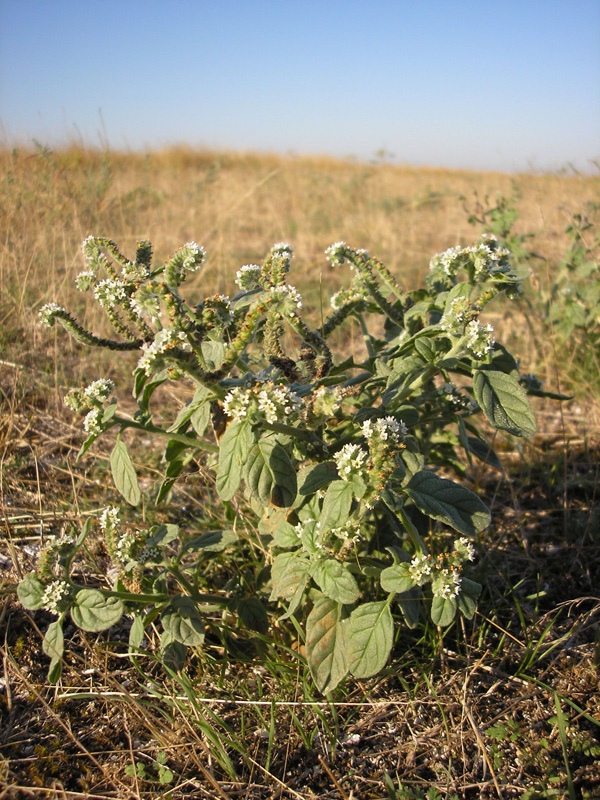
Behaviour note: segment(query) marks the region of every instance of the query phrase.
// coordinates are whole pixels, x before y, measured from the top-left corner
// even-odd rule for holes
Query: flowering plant
[[[82,247],[89,268],[76,278],[79,289],[92,291],[120,339],[101,339],[83,328],[65,309],[50,303],[39,312],[45,324],[61,323],[77,339],[89,345],[140,352],[133,385],[139,409],[133,418],[119,413],[111,381],[101,380],[67,394],[66,405],[84,415],[85,451],[97,437],[115,428],[119,433],[110,460],[116,487],[131,506],[141,503],[141,489],[121,432],[131,427],[166,439],[166,473],[155,489],[153,501],[161,503],[194,457],[203,457],[222,505],[236,513],[234,528],[193,535],[177,524],[130,530],[121,523],[117,507],[104,510],[99,522],[113,567],[113,583],[91,587],[75,583],[72,565],[91,526],[89,522],[78,536],[53,539],[42,552],[36,572],[23,579],[18,592],[24,606],[57,612],[44,642],[56,678],[60,672],[62,621],[67,611],[84,630],[101,630],[115,624],[125,612],[133,615],[130,646],[139,648],[147,625],[161,620],[163,656],[180,665],[188,648],[202,645],[207,628],[225,630],[233,617],[244,627],[266,634],[273,612],[304,625],[306,658],[318,689],[331,692],[345,676],[368,677],[383,669],[393,646],[395,620],[414,627],[424,604],[435,626],[449,626],[458,612],[471,619],[481,586],[465,574],[465,565],[476,557],[473,539],[486,530],[491,518],[484,502],[465,485],[438,474],[451,468],[466,479],[474,458],[499,467],[499,460],[476,422],[483,416],[492,427],[517,436],[533,435],[536,426],[514,358],[480,319],[481,312],[499,293],[513,298],[520,290],[520,279],[511,269],[508,251],[489,235],[473,247],[455,247],[433,258],[425,287],[405,293],[380,261],[339,241],[325,251],[332,268],[350,266],[351,285],[332,297],[330,314],[314,329],[303,320],[301,296],[287,281],[293,252],[289,244],[275,244],[262,265],[245,265],[237,272],[238,293],[231,299],[217,294],[190,304],[179,291],[188,274],[203,267],[205,250],[191,241],[162,266],[153,269],[150,243],[139,242],[134,262],[127,259],[110,239],[89,237]],[[243,554],[244,537],[257,529],[263,569],[249,592],[246,578],[239,577],[204,593],[205,561],[229,547]],[[165,381],[191,381],[196,394],[168,425],[158,425],[151,409],[153,392]],[[361,325],[365,355],[334,358],[327,340],[351,316]]]

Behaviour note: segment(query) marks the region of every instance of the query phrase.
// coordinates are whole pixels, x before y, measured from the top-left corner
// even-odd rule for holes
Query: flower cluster
[[[117,507],[108,507],[104,509],[99,518],[99,523],[103,532],[112,531],[116,529],[120,521],[119,508]]]
[[[444,314],[440,322],[440,327],[447,333],[452,336],[462,336],[468,323],[476,319],[479,313],[478,308],[466,297],[458,297],[451,301],[450,307]]]
[[[44,546],[40,551],[36,570],[41,579],[47,580],[56,577],[56,568],[60,563],[62,558],[70,554],[75,543],[75,538],[71,535],[64,534],[58,537],[53,536],[48,539]]]
[[[475,549],[466,537],[454,540],[453,551],[449,554],[440,554],[435,559],[432,555],[419,554],[414,556],[409,566],[408,571],[415,584],[421,586],[431,582],[432,593],[434,597],[452,600],[458,596],[461,586],[460,568],[465,561],[473,561],[475,556]]]
[[[234,420],[241,420],[258,415],[270,423],[281,422],[288,423],[296,419],[303,406],[301,398],[284,384],[276,384],[272,381],[268,381],[264,384],[258,384],[248,388],[236,387],[226,395],[223,405],[225,413]]]
[[[503,274],[510,271],[510,251],[505,248],[499,247],[496,237],[492,234],[486,234],[481,242],[476,245],[467,247],[456,246],[434,256],[430,263],[430,270],[435,273],[441,272],[453,280],[463,270],[467,271],[473,281],[482,281],[494,274]]]
[[[99,305],[105,309],[110,309],[117,305],[122,303],[127,297],[126,284],[120,279],[107,278],[97,283],[94,287],[94,296]]]
[[[343,480],[350,481],[353,476],[363,477],[365,471],[368,458],[368,452],[358,445],[349,443],[343,446],[333,457],[336,464],[339,476]]]
[[[344,306],[351,303],[357,303],[366,299],[364,291],[360,291],[353,288],[340,290],[331,297],[330,302],[331,307],[334,311],[338,311]]]
[[[370,447],[376,446],[381,443],[396,444],[400,443],[408,433],[408,429],[403,421],[395,419],[394,417],[389,416],[384,418],[380,418],[375,421],[367,420],[361,425],[361,430]]]
[[[466,346],[473,356],[480,359],[493,349],[495,341],[493,334],[494,328],[489,324],[484,326],[477,320],[472,320],[466,327]]]
[[[327,259],[331,264],[333,266],[342,266],[347,258],[348,245],[343,241],[339,241],[329,246],[324,252]]]
[[[42,323],[50,328],[54,323],[54,318],[57,314],[66,312],[66,309],[53,302],[45,305],[39,310],[38,315]]]
[[[62,609],[63,602],[69,594],[70,588],[65,580],[57,579],[46,586],[41,598],[41,604],[43,608],[50,612],[59,614]]]
[[[256,265],[244,265],[236,273],[236,282],[242,291],[250,291],[256,288],[260,285],[259,281],[262,270],[260,266]]]
[[[270,296],[274,298],[280,305],[282,311],[291,317],[296,316],[296,311],[302,308],[302,300],[301,296],[296,288],[288,284],[283,284],[270,287],[269,292]]]
[[[165,364],[165,354],[176,349],[188,352],[192,350],[191,346],[184,331],[177,331],[172,328],[158,330],[153,342],[149,343],[143,343],[142,348],[143,353],[138,362],[138,368],[144,371],[147,376],[151,376],[154,373],[164,368]]]
[[[75,279],[75,284],[77,289],[82,292],[87,291],[93,286],[97,284],[97,280],[94,272],[90,270],[86,270],[78,274]]]
[[[285,257],[289,259],[293,258],[293,250],[292,246],[288,243],[284,242],[277,242],[271,249],[271,254],[276,257]]]
[[[227,296],[219,294],[207,298],[196,308],[196,314],[200,317],[202,325],[205,329],[222,331],[230,325],[234,319],[234,314],[232,310],[230,298]]]
[[[465,410],[473,414],[478,407],[475,401],[471,398],[457,386],[450,382],[445,382],[437,388],[438,395],[454,410]]]

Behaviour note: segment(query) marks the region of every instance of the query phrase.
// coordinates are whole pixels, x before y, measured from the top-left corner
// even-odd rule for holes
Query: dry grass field
[[[569,242],[565,230],[573,215],[600,201],[600,176],[482,173],[311,158],[173,149],[145,154],[37,148],[0,151],[0,598],[0,798],[281,798],[353,800],[414,800],[442,798],[600,798],[600,648],[599,384],[584,378],[575,383],[569,366],[578,355],[535,316]],[[53,615],[26,611],[16,601],[15,584],[32,566],[39,541],[116,500],[106,465],[108,449],[102,443],[76,463],[83,431],[61,400],[68,389],[107,376],[119,384],[136,363],[133,354],[115,361],[113,353],[87,351],[60,328],[41,328],[37,314],[51,300],[72,310],[87,327],[102,335],[105,323],[93,299],[76,291],[73,280],[83,267],[81,241],[90,234],[110,236],[129,256],[140,238],[152,240],[159,261],[192,239],[208,250],[207,268],[188,283],[187,296],[233,292],[235,272],[244,264],[261,262],[274,242],[289,241],[295,250],[293,279],[316,321],[346,277],[329,268],[322,251],[338,239],[368,250],[384,262],[407,290],[420,285],[433,253],[475,241],[482,229],[467,220],[478,204],[494,205],[498,193],[514,198],[519,212],[513,231],[532,235],[528,246],[537,256],[521,266],[532,272],[523,302],[493,319],[526,371],[539,373],[550,391],[571,391],[575,400],[537,402],[538,433],[532,442],[504,446],[505,476],[482,471],[477,479],[494,519],[480,547],[487,590],[472,624],[455,625],[443,638],[430,626],[399,637],[389,669],[371,681],[350,681],[329,701],[317,695],[299,658],[266,644],[263,662],[225,661],[222,653],[205,653],[189,682],[166,677],[157,664],[130,665],[117,633],[93,635],[71,628],[63,678],[56,687],[46,683],[47,658],[41,653],[41,636]],[[172,502],[201,512],[208,499],[185,482]],[[148,443],[133,451],[140,472],[158,469]],[[180,405],[182,397],[167,389],[164,401]],[[352,338],[337,343],[351,349]]]

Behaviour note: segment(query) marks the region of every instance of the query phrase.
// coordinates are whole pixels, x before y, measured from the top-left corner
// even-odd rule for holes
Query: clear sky
[[[557,169],[571,163],[583,169],[600,156],[600,0],[238,0],[0,0],[0,122],[3,141],[12,144],[35,139],[52,146],[68,141],[135,149],[177,144],[303,154],[322,153],[367,159],[383,148],[399,163],[502,170]]]

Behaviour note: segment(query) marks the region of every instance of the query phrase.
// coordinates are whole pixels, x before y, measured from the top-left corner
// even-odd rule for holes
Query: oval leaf
[[[349,671],[357,678],[365,678],[374,675],[384,667],[390,652],[393,642],[393,619],[387,602],[381,601],[364,604],[355,609],[350,616],[346,633],[348,644],[347,650]]]
[[[324,694],[332,691],[347,674],[346,649],[344,631],[344,614],[342,606],[328,597],[321,597],[315,604],[307,619],[306,628],[306,656],[313,679],[318,690]]]
[[[380,583],[385,592],[405,593],[414,587],[415,583],[409,572],[410,565],[404,561],[403,563],[395,564],[383,570],[380,575]]]
[[[359,587],[354,577],[344,565],[335,559],[328,559],[318,560],[313,566],[311,573],[313,578],[323,593],[333,601],[343,604],[353,604],[360,595]]]
[[[161,612],[161,619],[165,633],[170,636],[172,640],[186,646],[197,646],[203,643],[205,635],[204,623],[201,616],[192,599],[184,595],[179,595],[174,597],[170,604]]]
[[[79,628],[91,632],[98,632],[109,628],[120,620],[124,612],[123,602],[117,597],[105,597],[100,591],[93,589],[83,589],[78,592],[71,608],[71,614],[73,621]]]
[[[227,501],[234,496],[239,486],[241,479],[242,466],[246,459],[252,443],[252,434],[246,421],[234,421],[229,424],[219,443],[219,458],[216,479],[216,489],[222,500]]]
[[[256,499],[266,506],[272,504],[278,507],[288,507],[292,505],[296,497],[297,491],[297,481],[296,472],[290,459],[286,452],[280,444],[272,439],[260,439],[249,452],[245,470],[245,479],[249,489]]]
[[[431,471],[424,470],[417,473],[413,476],[405,488],[406,493],[410,496],[419,510],[431,518],[444,522],[459,532],[470,535],[485,529],[490,524],[490,513],[482,501],[470,490],[448,479],[441,478]]]
[[[351,484],[342,480],[337,480],[330,484],[325,495],[321,515],[319,519],[321,531],[342,527],[347,523],[350,512],[353,494],[353,489]]]
[[[36,610],[42,608],[42,599],[46,586],[32,574],[30,573],[17,585],[17,593],[19,600],[24,607],[30,610]]]
[[[118,437],[110,457],[110,464],[115,486],[127,502],[134,506],[139,505],[141,498],[141,494],[136,473],[126,446],[122,440]]]
[[[457,602],[453,599],[434,597],[432,601],[431,612],[431,618],[435,625],[441,627],[445,627],[452,623],[456,614],[457,606]]]
[[[42,645],[43,652],[53,659],[60,659],[64,651],[64,640],[62,624],[62,617],[50,624],[46,632]]]
[[[474,395],[488,421],[498,429],[504,430],[516,436],[529,436],[534,434],[536,429],[536,422],[528,401],[525,391],[514,377],[498,370],[479,370],[474,373],[473,384]]]

